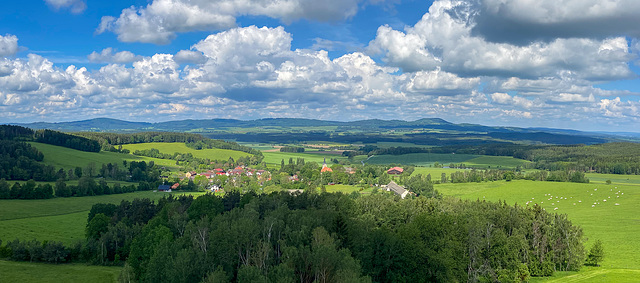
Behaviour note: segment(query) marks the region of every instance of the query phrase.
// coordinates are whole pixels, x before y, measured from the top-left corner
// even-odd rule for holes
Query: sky
[[[133,121],[157,122],[172,120],[226,118],[247,120],[265,118],[289,117],[344,121],[368,119],[416,120],[422,118],[440,118],[457,123],[526,127],[548,127],[589,131],[640,132],[640,16],[640,0],[433,0],[151,0],[145,1],[25,0],[5,2],[0,10],[0,123],[59,122],[105,117]]]

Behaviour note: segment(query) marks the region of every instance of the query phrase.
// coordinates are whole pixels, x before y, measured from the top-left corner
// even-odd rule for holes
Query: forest
[[[367,196],[304,192],[296,194],[285,192],[257,195],[234,192],[221,197],[209,194],[195,199],[191,197],[165,198],[156,203],[146,200],[123,201],[120,205],[95,204],[88,215],[85,242],[70,246],[11,241],[0,248],[0,254],[15,260],[28,260],[56,262],[81,261],[106,265],[125,265],[120,278],[149,282],[426,282],[525,282],[532,276],[549,276],[556,271],[579,270],[585,259],[582,231],[563,215],[551,214],[537,206],[532,208],[480,201],[464,201],[452,198],[422,197],[404,200],[382,192]],[[59,257],[53,258],[43,249],[57,249]]]

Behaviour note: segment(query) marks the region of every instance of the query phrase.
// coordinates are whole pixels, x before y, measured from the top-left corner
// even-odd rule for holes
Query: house
[[[409,194],[409,191],[407,190],[403,187],[397,184],[393,181],[392,181],[386,186],[386,190],[388,191],[392,191],[403,199]]]
[[[171,190],[177,189],[180,185],[179,183],[176,183],[171,186]]]
[[[344,167],[344,169],[345,173],[352,174],[356,173],[356,170],[354,168],[350,167]]]
[[[159,185],[158,190],[158,191],[163,192],[171,192],[172,190],[171,191],[171,186],[169,185]]]
[[[185,173],[186,178],[191,178],[197,175],[197,173],[192,171],[190,172]]]
[[[404,168],[396,167],[392,167],[394,168],[390,168],[387,172],[389,174],[393,174],[397,175],[402,174],[404,170],[402,169]]]

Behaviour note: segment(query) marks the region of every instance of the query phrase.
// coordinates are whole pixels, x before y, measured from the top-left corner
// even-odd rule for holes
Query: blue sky
[[[381,0],[217,0],[86,1],[82,0],[27,0],[4,3],[0,15],[0,122],[66,121],[105,117],[136,121],[163,121],[180,119],[298,117],[334,120],[353,120],[373,118],[413,120],[426,117],[439,117],[453,122],[526,127],[551,127],[599,131],[640,131],[640,18],[640,3],[632,0],[603,1],[597,0],[564,1],[486,0],[389,1]]]

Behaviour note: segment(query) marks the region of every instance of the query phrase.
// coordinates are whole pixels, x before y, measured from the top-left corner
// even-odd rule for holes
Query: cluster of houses
[[[226,170],[219,168],[200,173],[193,171],[185,173],[185,178],[192,180],[197,176],[203,176],[209,179],[213,178],[217,175],[234,176],[239,176],[243,175],[250,176],[261,176],[269,172],[265,170],[257,170],[247,167],[238,166],[232,169]]]

